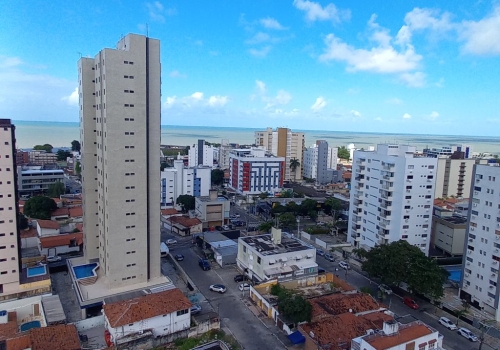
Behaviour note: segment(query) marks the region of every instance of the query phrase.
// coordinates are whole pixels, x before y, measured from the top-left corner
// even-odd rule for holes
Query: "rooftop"
[[[69,216],[70,213],[68,209],[66,208],[59,208],[51,212],[51,217],[60,216]]]
[[[281,240],[281,244],[274,244],[272,240],[272,234],[265,234],[256,236],[242,237],[238,238],[257,251],[262,255],[266,256],[293,252],[297,252],[314,249],[307,245],[302,241],[294,237],[288,237],[283,234]]]
[[[446,221],[453,224],[460,225],[466,225],[467,221],[467,217],[459,216],[455,216],[456,215],[448,217],[441,216],[443,217],[438,217],[438,219]]]
[[[376,349],[381,350],[387,349],[413,341],[437,331],[431,330],[428,326],[418,321],[405,325],[399,325],[399,331],[391,335],[386,335],[382,332],[371,335],[364,337],[364,340]]]
[[[83,210],[82,206],[77,206],[75,207],[69,208],[69,216],[74,218],[75,217],[82,217],[83,215]]]
[[[37,222],[37,223],[40,228],[49,229],[60,229],[60,225],[58,222],[50,220],[42,220],[38,219]]]
[[[346,313],[354,313],[354,314],[366,312],[372,310],[378,310],[386,307],[379,303],[370,295],[364,293],[344,294],[337,293],[323,296],[317,298],[309,299],[312,306],[312,320],[328,315],[338,315]]]
[[[32,329],[30,332],[31,350],[50,350],[54,349],[54,345],[57,344],[57,348],[68,350],[77,350],[81,349],[78,333],[76,327],[72,324],[67,325],[58,325]]]
[[[21,238],[27,238],[38,237],[38,234],[36,229],[32,227],[31,227],[27,230],[21,230],[20,233]]]
[[[53,236],[43,237],[40,238],[40,243],[42,248],[50,248],[62,246],[70,246],[73,241],[76,246],[83,244],[83,232],[78,232],[80,233],[62,234]]]
[[[7,323],[1,324],[0,325],[0,341],[8,338],[18,333],[17,314],[14,310],[13,312],[8,312],[8,319]]]
[[[162,209],[161,211],[161,215],[174,215],[179,214],[179,211],[173,208],[170,208],[166,209]]]
[[[201,224],[201,221],[197,218],[191,218],[187,216],[172,216],[167,219],[174,224],[179,224],[187,228],[197,225]]]
[[[162,315],[169,314],[173,312],[188,309],[193,305],[178,288],[155,293],[138,296],[127,300],[110,303],[105,303],[103,307],[105,315],[109,321],[111,327],[115,328],[128,324]]]

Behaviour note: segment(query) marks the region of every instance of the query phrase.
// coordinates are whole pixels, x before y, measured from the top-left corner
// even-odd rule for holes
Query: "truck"
[[[169,249],[167,245],[163,242],[161,242],[160,247],[160,249],[161,257],[165,257],[169,253]]]

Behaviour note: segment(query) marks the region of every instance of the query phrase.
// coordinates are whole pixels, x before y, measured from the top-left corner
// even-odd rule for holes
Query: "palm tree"
[[[297,169],[300,165],[300,161],[298,159],[294,158],[293,157],[290,161],[290,168],[294,173],[294,181],[296,177],[296,171]]]
[[[458,327],[458,325],[460,318],[461,318],[467,314],[467,310],[465,308],[460,310],[455,311],[456,316],[457,316],[456,324]]]

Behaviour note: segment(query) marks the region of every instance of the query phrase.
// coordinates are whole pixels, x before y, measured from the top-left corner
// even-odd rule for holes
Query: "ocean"
[[[297,132],[304,132],[307,146],[312,145],[317,139],[326,140],[331,147],[346,146],[352,143],[358,148],[366,148],[381,143],[408,144],[417,147],[418,151],[426,147],[438,147],[456,144],[464,144],[472,146],[473,152],[500,154],[500,137],[493,137],[438,135],[371,133],[317,130],[302,130],[292,129]],[[247,144],[254,144],[254,131],[266,129],[261,128],[212,127],[199,126],[183,126],[161,125],[161,143],[167,145],[176,145],[185,146],[195,144],[199,138],[210,142],[219,143],[224,139],[232,143]],[[31,148],[35,145],[48,143],[55,147],[71,147],[71,141],[80,139],[79,122],[48,122],[26,121],[13,121],[16,127],[17,148]]]

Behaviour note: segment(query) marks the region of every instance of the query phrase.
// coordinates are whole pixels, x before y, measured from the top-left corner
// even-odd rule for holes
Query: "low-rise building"
[[[209,191],[209,196],[197,197],[195,199],[195,213],[196,217],[202,221],[202,225],[203,229],[210,228],[217,226],[221,226],[227,223],[229,218],[230,206],[230,202],[227,198],[223,197],[219,197],[217,191],[213,190]]]
[[[443,216],[434,214],[432,221],[432,242],[435,248],[440,250],[447,255],[452,256],[458,256],[463,255],[463,249],[468,221],[466,217],[454,215],[448,216]]]
[[[69,219],[70,215],[70,213],[68,209],[66,208],[59,208],[51,212],[51,220],[65,220]]]
[[[64,176],[64,171],[60,169],[46,169],[42,166],[17,166],[17,175],[18,191],[21,196],[38,194],[48,190],[49,185],[59,182],[63,182]]]
[[[50,153],[43,150],[31,150],[29,153],[29,163],[35,165],[40,165],[42,166],[48,164],[56,164],[57,162],[57,154],[55,153]]]
[[[104,300],[103,308],[105,320],[105,328],[109,335],[109,345],[115,344],[125,343],[126,339],[138,334],[150,335],[156,337],[164,336],[188,329],[190,328],[190,308],[192,304],[180,290],[177,288],[150,294],[145,294],[124,300]]]
[[[16,349],[51,350],[56,348],[70,350],[81,350],[81,346],[77,328],[72,324],[61,324],[47,327],[37,328],[30,329],[30,332],[26,332],[10,338],[5,341],[5,350]]]
[[[36,227],[38,234],[39,237],[50,236],[59,235],[60,233],[60,225],[57,221],[37,219],[36,223]]]
[[[54,256],[67,253],[74,252],[78,252],[82,250],[83,240],[83,232],[76,232],[78,233],[61,234],[53,236],[45,236],[39,238],[40,244],[39,249],[41,255],[50,256]]]
[[[163,227],[170,230],[172,233],[176,233],[182,236],[187,236],[198,233],[202,233],[202,222],[197,218],[191,218],[188,216],[181,215],[179,216],[173,215],[163,221]]]
[[[238,238],[238,247],[237,264],[239,269],[243,271],[253,280],[259,282],[275,279],[279,281],[285,281],[316,275],[318,274],[318,265],[316,262],[316,249],[307,245],[300,240],[290,235],[282,234],[281,230],[273,228],[271,234],[243,237]]]

